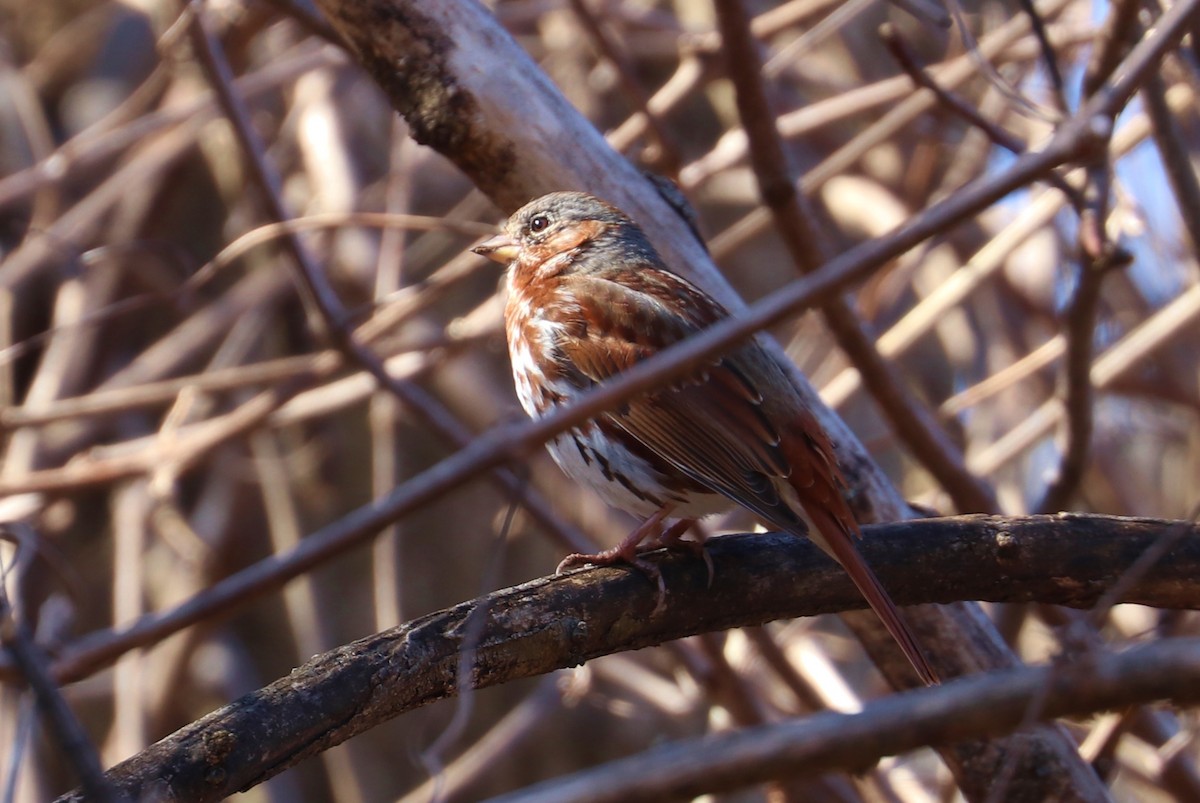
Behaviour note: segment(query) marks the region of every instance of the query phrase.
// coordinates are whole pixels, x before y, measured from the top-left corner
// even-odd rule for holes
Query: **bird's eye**
[[[545,215],[538,214],[532,218],[529,223],[530,232],[537,233],[544,231],[550,224],[550,219]]]

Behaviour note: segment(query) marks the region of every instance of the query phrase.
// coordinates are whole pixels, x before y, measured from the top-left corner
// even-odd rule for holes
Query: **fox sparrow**
[[[652,534],[674,539],[696,518],[741,505],[769,524],[812,539],[843,566],[926,684],[938,679],[886,591],[853,543],[861,530],[842,494],[844,483],[828,438],[787,373],[763,346],[751,340],[683,381],[631,401],[558,436],[546,445],[556,462],[572,478],[596,490],[610,504],[647,519],[619,547],[596,555],[573,555],[563,564],[637,562],[637,545]],[[722,305],[667,268],[640,228],[616,207],[584,193],[558,192],[533,200],[508,219],[503,232],[472,249],[498,262],[509,263],[505,323],[517,394],[527,414],[537,417],[625,369],[729,315]],[[681,521],[662,533],[662,524],[669,516]],[[800,511],[816,528],[808,529]]]

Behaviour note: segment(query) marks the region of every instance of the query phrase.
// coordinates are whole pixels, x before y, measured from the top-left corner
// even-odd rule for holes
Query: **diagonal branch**
[[[690,800],[697,796],[741,789],[753,784],[781,778],[815,777],[835,769],[858,770],[883,758],[930,744],[945,744],[1009,732],[1021,725],[1021,713],[1030,700],[1046,692],[1041,719],[1083,715],[1166,699],[1182,705],[1200,702],[1200,639],[1175,639],[1139,646],[1127,652],[1060,666],[1015,669],[957,680],[945,686],[873,701],[860,714],[826,713],[767,726],[665,745],[638,755],[493,799],[493,803],[622,803]]]

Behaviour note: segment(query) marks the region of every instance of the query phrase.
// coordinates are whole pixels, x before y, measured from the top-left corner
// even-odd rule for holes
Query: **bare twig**
[[[1036,118],[1046,120],[1054,119],[1056,114],[1036,103],[1013,86],[988,60],[980,48],[967,23],[959,0],[946,0],[951,16],[967,50],[968,54],[976,63],[982,76],[986,78],[1004,97],[1011,101],[1016,108]],[[1032,25],[1033,19],[1029,18]]]
[[[42,188],[108,160],[115,160],[123,151],[171,127],[194,121],[203,123],[212,117],[216,110],[214,99],[206,96],[166,109],[146,114],[114,127],[107,118],[86,129],[58,147],[54,153],[31,166],[0,178],[0,210],[4,210]],[[306,43],[288,57],[274,60],[259,71],[237,78],[236,87],[246,98],[254,99],[310,70],[344,63],[345,55],[330,48],[313,48]]]
[[[1119,63],[1139,39],[1142,29],[1138,21],[1138,15],[1143,5],[1135,0],[1118,0],[1111,4],[1103,27],[1096,37],[1098,45],[1093,52],[1091,60],[1087,67],[1084,79],[1083,90],[1085,97],[1091,97],[1114,73]]]
[[[949,90],[943,88],[919,63],[904,40],[890,24],[880,28],[880,36],[892,55],[916,84],[933,92],[943,106],[983,132],[993,142],[1014,154],[1026,152],[1026,144],[1017,137],[985,117],[976,107]],[[1070,185],[1058,172],[1052,172],[1046,177],[1049,183],[1064,193],[1074,207],[1082,209],[1084,202],[1078,190]]]
[[[28,684],[36,700],[38,709],[45,717],[50,730],[59,744],[66,759],[78,775],[88,799],[108,803],[128,800],[105,775],[96,750],[80,722],[68,705],[52,676],[49,658],[35,642],[26,624],[16,619],[7,595],[5,579],[9,566],[0,564],[0,644],[9,655],[23,681]],[[30,535],[26,540],[33,540],[37,537]]]
[[[1068,316],[1064,410],[1067,421],[1067,442],[1057,477],[1035,509],[1039,512],[1052,512],[1065,509],[1082,479],[1087,462],[1093,425],[1093,390],[1091,373],[1095,331],[1101,286],[1105,272],[1112,266],[1113,260],[1108,256],[1099,256],[1094,259],[1085,256]]]
[[[1132,257],[1109,242],[1106,227],[1110,205],[1112,173],[1110,156],[1088,166],[1083,205],[1079,209],[1079,229],[1078,238],[1081,261],[1079,278],[1068,314],[1064,410],[1067,420],[1067,441],[1057,476],[1043,499],[1034,509],[1043,512],[1064,509],[1082,481],[1090,450],[1094,411],[1091,372],[1101,287],[1105,273],[1115,267],[1126,267]],[[1125,55],[1141,33],[1134,21],[1126,18],[1133,3],[1125,3],[1112,10],[1112,20],[1123,20],[1132,30],[1109,30],[1116,38],[1096,53],[1085,78],[1085,97],[1101,90],[1117,60]]]
[[[1045,21],[1031,0],[1019,0],[1019,4],[1023,12],[1030,20],[1030,26],[1041,50],[1041,59],[1050,78],[1053,97],[1060,113],[1064,114],[1068,112],[1065,95],[1065,86],[1059,66],[1058,59],[1047,32]]]
[[[1153,352],[1169,344],[1183,333],[1200,317],[1200,285],[1195,285],[1177,297],[1100,355],[1093,364],[1090,381],[1095,388],[1109,387]],[[1035,440],[1046,434],[1063,416],[1063,408],[1059,399],[1051,399],[1029,414],[1022,423],[972,460],[973,467],[980,473],[989,474],[1019,453]]]
[[[587,0],[570,0],[570,6],[587,36],[602,57],[609,61],[618,74],[621,88],[631,104],[640,111],[654,140],[655,151],[650,154],[647,161],[651,162],[657,171],[672,176],[676,176],[683,160],[674,139],[655,111],[651,109],[648,95],[635,75],[634,70],[604,26],[588,6]]]
[[[540,729],[555,712],[563,707],[564,690],[559,687],[567,685],[565,673],[547,675],[530,694],[508,712],[494,727],[448,765],[438,781],[444,797],[454,799],[469,785],[511,758],[512,750]],[[436,783],[431,779],[401,797],[398,803],[430,803]]]
[[[1172,118],[1167,98],[1167,86],[1160,73],[1155,73],[1148,77],[1145,86],[1139,95],[1153,124],[1154,141],[1160,154],[1185,227],[1190,237],[1194,249],[1200,249],[1200,186],[1190,159],[1189,148],[1176,120]]]

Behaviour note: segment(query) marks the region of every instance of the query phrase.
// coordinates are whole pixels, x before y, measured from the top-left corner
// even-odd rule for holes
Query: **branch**
[[[11,567],[4,561],[0,561],[0,649],[10,654],[32,692],[50,735],[58,744],[68,764],[78,775],[89,799],[101,803],[117,803],[121,800],[108,778],[104,776],[97,750],[48,671],[48,659],[43,649],[37,644],[28,624],[15,614],[5,584]],[[34,549],[32,528],[23,524],[0,525],[0,540],[13,540],[19,549]],[[18,553],[17,563],[22,559]]]
[[[1021,668],[956,680],[941,687],[921,690],[877,700],[857,714],[825,713],[767,726],[670,744],[618,761],[494,799],[492,803],[635,803],[639,801],[689,800],[697,796],[734,790],[775,779],[812,777],[838,770],[861,770],[883,758],[930,744],[943,744],[1009,732],[1021,725],[1023,714],[1032,700],[1043,697],[1042,718],[1078,716],[1166,699],[1183,705],[1200,702],[1200,638],[1168,640],[1140,646],[1118,655],[1106,655],[1049,667]]]
[[[489,616],[477,642],[473,684],[477,689],[538,675],[612,653],[646,647],[700,633],[863,607],[863,600],[842,570],[809,541],[780,534],[726,536],[708,542],[715,573],[711,587],[705,560],[690,553],[656,552],[646,556],[661,568],[669,591],[662,615],[650,616],[657,603],[657,586],[640,573],[620,568],[588,569],[536,580],[446,609],[320,655],[282,679],[195,722],[109,771],[108,776],[120,791],[138,800],[152,790],[158,800],[209,801],[243,790],[395,716],[455,694],[464,626],[473,611],[485,607]],[[1164,608],[1200,608],[1200,525],[1155,520],[1069,514],[1021,518],[969,516],[868,527],[861,549],[900,604],[943,603],[966,599],[1012,602],[1036,601],[1078,607],[1092,606],[1142,554],[1164,536],[1186,530],[1162,561],[1127,588],[1122,600]],[[1021,689],[1043,675],[1005,674],[997,682],[1004,689],[1018,677]],[[965,680],[965,684],[992,683],[990,678]],[[929,742],[917,741],[895,749],[908,749]],[[77,792],[59,800],[82,800]]]

